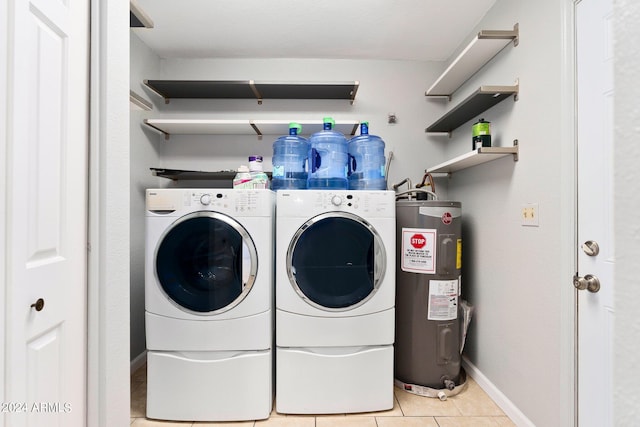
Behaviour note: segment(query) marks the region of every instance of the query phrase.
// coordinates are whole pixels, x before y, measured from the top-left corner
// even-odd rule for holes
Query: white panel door
[[[86,283],[88,140],[88,0],[9,0],[8,31],[7,79],[6,234],[5,248],[6,290],[5,401],[14,405],[3,413],[3,426],[86,426]]]
[[[578,155],[578,271],[574,284],[588,288],[578,291],[578,426],[583,427],[591,426],[598,427],[613,426],[612,402],[613,354],[614,291],[613,190],[613,79],[612,0],[581,0],[576,7],[577,43]],[[596,291],[596,277],[601,287]]]

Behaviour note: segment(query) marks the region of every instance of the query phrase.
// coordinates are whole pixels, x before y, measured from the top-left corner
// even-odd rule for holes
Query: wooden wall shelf
[[[217,80],[145,80],[144,83],[167,102],[172,98],[203,99],[256,99],[260,105],[263,99],[324,99],[347,100],[353,105],[359,84],[359,81],[341,82],[258,82],[251,80],[235,80],[231,81]]]
[[[427,133],[449,133],[461,125],[474,118],[503,100],[508,98],[513,95],[515,99],[519,89],[517,84],[513,86],[482,86],[477,90],[431,125],[426,130]]]
[[[513,156],[515,162],[518,160],[518,141],[515,139],[513,147],[481,147],[450,160],[427,169],[427,173],[451,173],[478,165],[484,163],[488,162],[507,156]]]
[[[294,121],[302,126],[302,135],[310,135],[323,129],[323,120],[250,120],[246,119],[238,120],[196,119],[146,119],[142,121],[148,126],[162,133],[167,137],[173,134],[191,135],[255,135],[259,136],[266,135],[280,136],[289,134],[289,124]],[[360,123],[356,120],[336,120],[334,130],[353,136],[356,132]]]

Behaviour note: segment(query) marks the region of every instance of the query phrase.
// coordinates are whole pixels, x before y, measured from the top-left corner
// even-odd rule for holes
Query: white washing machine
[[[395,281],[395,193],[391,191],[309,190],[279,190],[276,200],[276,411],[283,413],[313,414],[366,412],[391,409],[393,405],[393,364]]]
[[[269,190],[193,189],[148,189],[146,193],[146,254],[145,291],[147,362],[147,417],[156,419],[202,421],[236,421],[268,418],[272,410],[273,394],[273,266],[275,193]]]

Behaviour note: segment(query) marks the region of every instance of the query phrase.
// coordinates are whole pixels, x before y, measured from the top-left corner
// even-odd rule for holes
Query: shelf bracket
[[[141,110],[147,111],[151,111],[153,108],[152,104],[134,91],[130,90],[130,104],[134,105],[136,107]]]
[[[249,85],[251,89],[256,97],[258,104],[258,105],[262,105],[263,99],[262,95],[261,94],[255,85],[255,81],[254,80],[250,80],[249,83]],[[261,135],[260,133],[257,134]]]
[[[430,95],[426,90],[425,92],[425,97],[427,97],[427,99],[440,100],[446,100],[449,102],[451,101],[452,97],[451,95]]]
[[[159,132],[164,135],[164,139],[167,140],[171,139],[170,138],[170,134],[167,132],[157,127],[150,123],[149,123],[147,119],[144,119],[143,122],[149,127]]]
[[[514,30],[483,30],[478,33],[478,39],[511,39],[515,47],[519,44],[519,23],[515,23],[513,29]]]
[[[250,125],[256,133],[257,136],[259,140],[262,140],[263,135],[262,133],[256,124],[252,122],[249,122]]]
[[[356,94],[359,87],[359,81],[355,81],[353,89],[350,92],[350,105],[353,105],[355,101]]]
[[[514,148],[516,148],[516,152],[513,154],[513,158],[514,162],[516,162],[520,159],[518,158],[519,154],[519,148],[518,143],[519,143],[518,139],[514,139],[513,144]]]
[[[429,135],[436,136],[448,136],[450,139],[452,135],[452,132],[429,132],[427,127],[426,129],[425,127],[425,133],[428,133]]]
[[[165,104],[169,104],[170,99],[164,94],[159,91],[151,85],[149,84],[149,80],[145,79],[143,82],[152,92],[161,97],[164,99]]]

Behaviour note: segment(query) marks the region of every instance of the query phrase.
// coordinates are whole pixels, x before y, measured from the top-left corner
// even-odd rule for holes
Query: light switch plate
[[[523,205],[521,211],[521,226],[530,226],[539,227],[539,208],[538,203],[528,203]]]

